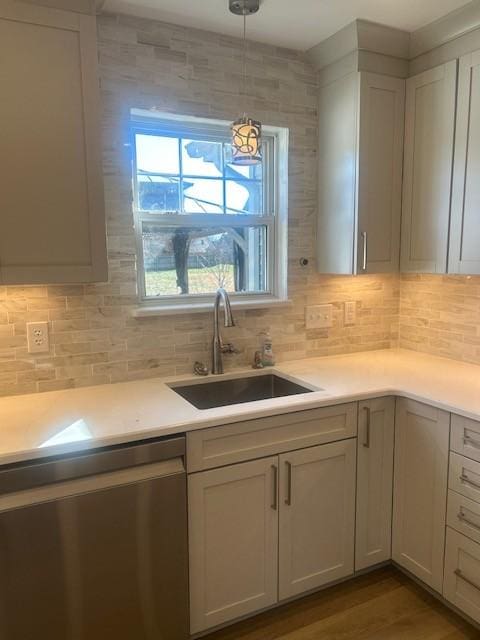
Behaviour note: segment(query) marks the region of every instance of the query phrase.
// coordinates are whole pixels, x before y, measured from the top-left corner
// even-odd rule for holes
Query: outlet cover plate
[[[49,343],[49,331],[48,322],[35,322],[27,323],[27,335],[28,353],[43,353],[48,352],[50,348]]]
[[[305,321],[307,329],[322,329],[331,328],[333,325],[333,305],[329,304],[324,305],[308,306],[307,305],[305,313]]]

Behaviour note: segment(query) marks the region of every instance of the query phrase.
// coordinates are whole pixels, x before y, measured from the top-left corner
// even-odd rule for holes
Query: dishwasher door
[[[40,475],[36,466],[31,475],[37,479],[31,488],[1,494],[2,484],[0,477],[0,639],[6,640],[183,640],[188,637],[188,561],[186,479],[182,456],[173,459],[154,461],[128,468],[100,464],[98,469],[109,468],[109,472],[80,477],[65,472],[69,461],[60,460],[60,475],[70,477],[67,481],[38,486],[38,475],[48,477],[58,472],[45,464]],[[27,468],[13,469],[15,483],[28,486]],[[74,471],[81,469],[84,461],[77,458],[72,461]],[[95,467],[95,457],[92,453],[87,468]],[[5,476],[6,484],[13,479]]]

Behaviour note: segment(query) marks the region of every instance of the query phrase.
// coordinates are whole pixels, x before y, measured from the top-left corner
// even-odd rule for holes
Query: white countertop
[[[405,396],[480,421],[480,366],[404,350],[394,349],[323,358],[306,359],[282,364],[274,367],[279,373],[320,389],[312,393],[199,411],[174,392],[166,383],[189,380],[193,377],[163,378],[4,398],[0,400],[0,465],[10,463],[178,433],[211,426],[345,402],[388,395]],[[222,378],[210,376],[194,382],[218,380]],[[224,377],[238,377],[239,372]],[[248,376],[256,373],[249,369]]]

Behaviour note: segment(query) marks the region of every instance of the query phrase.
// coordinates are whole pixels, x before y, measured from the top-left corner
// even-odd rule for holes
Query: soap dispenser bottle
[[[275,366],[275,357],[273,351],[272,339],[269,332],[263,332],[262,357],[262,362],[263,366]]]

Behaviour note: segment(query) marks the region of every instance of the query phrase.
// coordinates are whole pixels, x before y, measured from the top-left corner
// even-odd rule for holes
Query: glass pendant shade
[[[254,165],[262,162],[261,145],[261,123],[244,116],[233,123],[231,127],[232,131],[232,150],[233,156],[232,163],[235,165]]]

